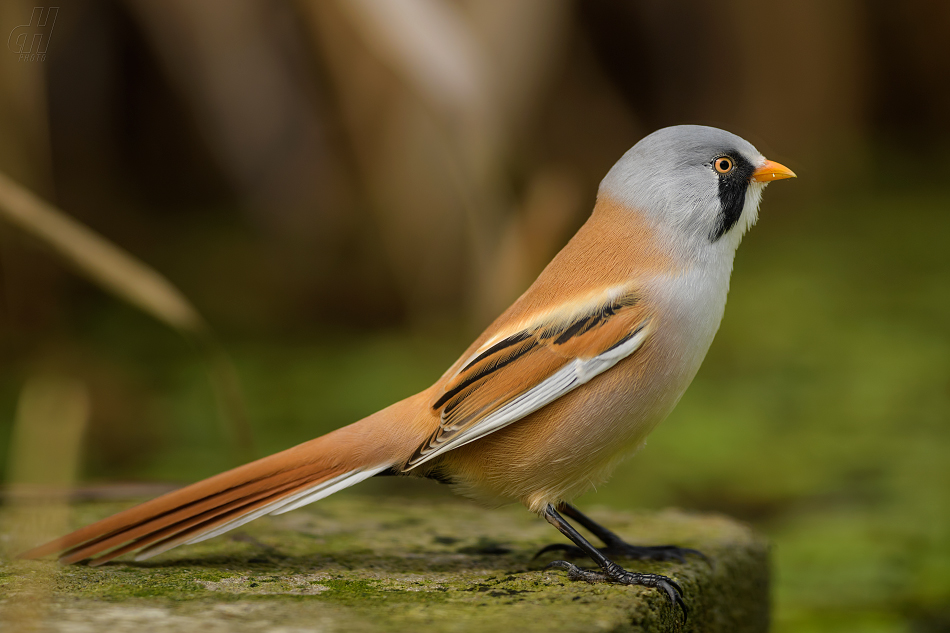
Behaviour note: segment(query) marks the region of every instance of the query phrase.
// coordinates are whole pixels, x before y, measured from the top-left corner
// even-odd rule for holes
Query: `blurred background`
[[[600,177],[640,137],[666,124],[695,123],[726,127],[800,176],[768,188],[758,224],[739,251],[726,318],[705,364],[678,409],[604,488],[578,502],[622,508],[675,506],[728,513],[763,530],[775,545],[775,631],[950,631],[950,154],[950,4],[939,0],[770,3],[526,0],[75,1],[57,10],[51,27],[29,1],[0,3],[0,34],[11,34],[0,56],[0,323],[0,470],[10,483],[75,483],[89,492],[117,482],[190,482],[342,426],[431,384],[494,316],[518,295],[588,216]],[[394,494],[391,481],[373,481],[352,494]],[[435,484],[416,486],[413,494],[448,494]]]

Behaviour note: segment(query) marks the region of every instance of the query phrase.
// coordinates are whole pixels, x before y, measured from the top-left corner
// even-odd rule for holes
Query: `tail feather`
[[[270,515],[279,515],[309,504],[324,498],[347,487],[354,485],[387,469],[390,465],[389,464],[367,470],[356,470],[323,482],[309,488],[309,494],[301,498],[296,498],[285,502],[269,511]],[[210,537],[202,537],[202,539]]]
[[[410,398],[352,425],[284,451],[231,470],[136,506],[21,554],[19,558],[37,558],[55,554],[66,564],[89,560],[92,565],[101,564],[121,555],[140,549],[137,560],[148,558],[184,543],[195,543],[216,536],[266,514],[280,514],[321,499],[404,461],[415,445],[417,432],[398,423],[411,417],[417,406]],[[382,424],[389,433],[380,433]]]
[[[157,546],[175,541],[160,551],[166,551],[175,545],[184,542],[188,537],[178,539],[183,533],[190,534],[191,528],[206,525],[223,514],[231,515],[235,512],[240,512],[253,502],[243,499],[225,506],[179,522],[165,528],[151,532],[119,547],[107,551],[101,548],[90,548],[82,557],[74,556],[67,560],[60,558],[61,562],[70,563],[89,558],[89,566],[98,566],[126,553],[144,548],[147,550],[152,548],[147,546]],[[257,495],[269,497],[274,495]],[[161,552],[156,550],[153,555]]]
[[[188,522],[162,535],[136,554],[135,560],[139,561],[147,559],[169,550],[179,545],[197,542],[203,540],[202,536],[209,533],[214,532],[211,536],[216,536],[258,518],[266,513],[266,508],[288,494],[292,494],[300,488],[296,487],[289,490],[266,496],[221,513],[216,512],[205,517],[198,521]]]
[[[193,526],[262,498],[271,497],[294,486],[296,482],[229,501],[226,497],[221,499],[222,505],[212,508],[212,502],[203,503],[200,507],[182,509],[145,522],[127,530],[105,535],[65,551],[59,556],[59,561],[64,564],[72,564],[111,550],[107,560]],[[123,545],[121,554],[113,549]]]
[[[236,486],[201,500],[190,503],[184,502],[181,506],[166,512],[161,512],[135,523],[120,522],[123,512],[91,525],[63,538],[26,553],[23,557],[36,557],[63,550],[60,561],[66,564],[77,562],[95,554],[170,526],[178,525],[183,520],[200,516],[208,516],[207,512],[217,510],[217,514],[260,498],[300,484],[300,476],[287,480],[294,473],[287,473],[286,476],[278,476]],[[99,538],[83,539],[85,533],[101,525],[102,530]],[[104,532],[109,522],[120,523],[111,532]],[[186,488],[170,493],[166,498],[189,492]],[[64,548],[64,542],[75,541],[80,545]],[[140,506],[130,510],[137,510]]]
[[[158,538],[164,539],[145,548],[136,555],[135,560],[145,560],[179,545],[197,543],[217,536],[247,523],[266,514],[280,514],[307,505],[366,479],[389,467],[386,465],[367,470],[360,469],[329,478],[315,484],[310,482],[297,486],[289,486],[277,493],[263,497],[259,495],[235,508],[230,508],[220,513],[209,513],[203,520],[190,522],[169,530]],[[131,551],[147,543],[142,542],[125,551]],[[110,554],[109,559],[115,557]]]
[[[181,544],[194,544],[218,536],[267,514],[278,514],[295,509],[316,501],[345,488],[355,484],[388,468],[389,464],[366,470],[359,469],[325,480],[314,485],[310,482],[275,495],[270,496],[229,512],[225,515],[177,532],[174,538],[148,547],[136,556],[136,560],[144,560]]]
[[[288,477],[302,479],[309,473],[313,477],[312,469],[304,467],[292,469],[302,472],[296,473],[281,469],[284,460],[274,459],[285,456],[286,451],[217,475],[164,495],[84,527],[72,533],[31,550],[21,555],[22,558],[37,558],[64,551],[89,542],[120,534],[156,519],[160,521],[169,515],[178,516],[182,513],[189,516],[208,508],[244,496],[250,492],[271,487],[275,476],[285,481]]]

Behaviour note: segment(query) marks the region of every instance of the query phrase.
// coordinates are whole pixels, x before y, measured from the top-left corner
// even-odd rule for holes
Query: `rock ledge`
[[[686,628],[665,597],[652,589],[568,582],[563,572],[544,569],[554,554],[532,560],[540,546],[563,539],[549,525],[518,507],[486,510],[464,501],[413,500],[341,494],[299,511],[254,522],[233,533],[200,544],[179,548],[147,562],[120,561],[100,567],[61,567],[50,561],[0,561],[0,623],[40,631],[184,631],[219,632],[452,631],[644,631],[763,632],[768,630],[769,582],[767,542],[747,527],[723,516],[690,514],[674,510],[652,513],[631,513],[593,508],[590,515],[636,544],[675,544],[702,550],[713,562],[712,567],[697,558],[684,564],[622,562],[630,570],[666,574],[682,585],[691,614]],[[129,505],[99,502],[75,506],[72,521],[78,526]]]

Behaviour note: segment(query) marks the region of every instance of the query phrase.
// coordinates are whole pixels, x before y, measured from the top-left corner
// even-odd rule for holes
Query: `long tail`
[[[59,553],[60,562],[67,564],[90,559],[90,565],[99,565],[123,554],[137,550],[136,560],[143,560],[182,544],[198,542],[221,534],[266,514],[280,514],[316,501],[405,461],[424,437],[412,432],[412,418],[417,409],[414,396],[351,425],[284,451],[220,474],[123,511],[21,554],[20,558],[37,558]]]

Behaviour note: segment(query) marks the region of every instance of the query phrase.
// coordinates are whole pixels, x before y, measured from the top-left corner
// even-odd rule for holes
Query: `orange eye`
[[[733,170],[735,165],[733,160],[726,156],[716,158],[713,164],[716,171],[721,174],[728,174]]]

